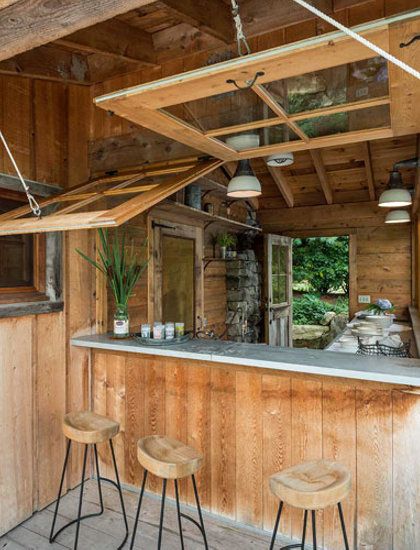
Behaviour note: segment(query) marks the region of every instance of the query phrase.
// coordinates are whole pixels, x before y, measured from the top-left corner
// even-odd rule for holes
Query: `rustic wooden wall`
[[[94,352],[94,407],[97,412],[109,414],[120,421],[123,430],[116,438],[117,459],[124,482],[139,487],[141,474],[136,455],[136,440],[146,434],[165,433],[187,442],[203,452],[206,461],[198,477],[201,502],[206,509],[247,524],[270,530],[273,526],[277,504],[268,489],[268,477],[278,470],[301,461],[323,457],[343,462],[352,471],[353,483],[351,497],[344,505],[351,547],[393,550],[415,549],[420,545],[420,533],[417,518],[420,511],[417,487],[420,474],[418,461],[419,443],[412,435],[420,419],[420,403],[418,396],[402,393],[400,388],[387,385],[269,371],[259,369],[140,355]],[[317,514],[320,547],[331,550],[343,548],[337,512],[330,508]],[[301,535],[302,514],[287,509],[280,526],[283,533],[296,537]],[[100,448],[101,462],[106,473],[111,463],[105,449]],[[191,488],[183,483],[180,496],[186,501],[192,502]],[[148,488],[158,493],[161,489],[160,482],[152,478]]]
[[[265,231],[295,236],[310,236],[352,234],[356,235],[356,251],[350,259],[350,269],[353,273],[356,284],[355,294],[370,294],[372,300],[385,296],[395,303],[397,313],[405,318],[409,315],[407,309],[412,303],[412,244],[410,224],[390,226],[384,224],[385,212],[373,202],[323,206],[300,207],[291,209],[264,209],[260,211],[259,217]],[[355,303],[353,309],[359,306]]]
[[[61,313],[0,319],[0,394],[1,412],[0,446],[2,450],[0,461],[2,495],[0,509],[0,535],[30,515],[32,511],[43,507],[55,499],[64,457],[64,442],[61,430],[62,417],[68,409],[87,407],[89,380],[89,353],[69,346],[70,335],[90,333],[94,322],[92,303],[94,290],[91,270],[74,252],[76,246],[93,253],[93,237],[87,232],[73,232],[64,236],[65,249],[64,268],[65,310]],[[58,184],[65,188],[88,179],[88,133],[90,129],[91,104],[90,89],[16,77],[0,77],[0,125],[15,155],[24,176],[40,181]],[[12,169],[3,149],[0,148],[0,171],[12,173]],[[70,486],[79,481],[77,455],[69,479]]]

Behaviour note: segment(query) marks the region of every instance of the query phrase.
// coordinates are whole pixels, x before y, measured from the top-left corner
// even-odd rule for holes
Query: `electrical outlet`
[[[371,303],[371,299],[370,295],[358,295],[358,303],[363,304],[369,304]]]

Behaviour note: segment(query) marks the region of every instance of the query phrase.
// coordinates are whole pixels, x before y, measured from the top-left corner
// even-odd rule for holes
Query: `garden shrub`
[[[348,314],[348,300],[345,298],[339,298],[335,304],[329,303],[321,299],[319,295],[313,294],[307,294],[293,299],[293,323],[298,325],[311,324],[320,324],[325,314],[332,311],[337,314]]]

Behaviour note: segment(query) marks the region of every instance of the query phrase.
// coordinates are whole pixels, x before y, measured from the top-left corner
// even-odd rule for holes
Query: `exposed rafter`
[[[131,26],[121,21],[114,19],[78,31],[57,41],[60,44],[82,51],[92,53],[100,53],[114,57],[152,66],[156,64],[156,55],[153,49],[153,43],[151,34]]]
[[[53,2],[49,0],[26,0],[11,4],[1,11],[0,24],[0,60],[4,60],[26,51],[63,37],[81,29],[91,26],[114,17],[118,15],[143,6],[152,3],[152,0],[71,0],[57,0]]]
[[[328,175],[323,161],[321,151],[317,150],[311,150],[310,153],[321,185],[327,204],[333,204],[333,191],[330,184],[328,179]]]
[[[213,0],[209,2],[205,0],[164,0],[166,7],[173,13],[183,21],[228,44],[232,43],[234,39],[234,26],[229,5],[221,0]]]
[[[364,142],[366,143],[362,143],[363,159],[365,165],[368,187],[369,194],[369,198],[372,202],[376,199],[375,184],[372,163],[370,146],[369,142]]]
[[[293,193],[291,187],[284,174],[281,168],[277,168],[268,166],[267,168],[271,175],[275,183],[283,197],[288,207],[292,208],[294,205],[294,200]]]

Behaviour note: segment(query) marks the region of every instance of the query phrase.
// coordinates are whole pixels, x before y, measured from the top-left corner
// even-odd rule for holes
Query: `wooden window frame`
[[[33,284],[28,286],[0,287],[0,318],[59,311],[63,309],[62,294],[62,242],[61,235],[54,233],[33,235]],[[12,176],[5,174],[0,174],[0,198],[10,198],[26,203],[26,196],[21,191],[18,180]],[[39,196],[47,197],[61,190],[57,187],[32,181]]]

